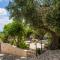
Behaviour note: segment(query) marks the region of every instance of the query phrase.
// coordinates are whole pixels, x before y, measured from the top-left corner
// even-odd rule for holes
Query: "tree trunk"
[[[49,47],[49,49],[56,50],[54,49],[59,49],[60,45],[60,41],[59,43],[60,39],[60,37],[56,34],[57,33],[51,30],[47,27],[43,26],[43,28],[46,32],[50,32],[52,36],[52,41]]]
[[[56,34],[56,33],[52,31],[50,32],[52,36],[52,40],[50,45],[49,48],[49,49],[56,50],[54,49],[59,49],[59,38]]]

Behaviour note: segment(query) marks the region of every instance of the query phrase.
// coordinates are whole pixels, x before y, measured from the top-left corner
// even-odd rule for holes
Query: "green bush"
[[[23,41],[22,41],[18,43],[17,46],[18,47],[24,49],[28,49],[29,48],[27,44]]]

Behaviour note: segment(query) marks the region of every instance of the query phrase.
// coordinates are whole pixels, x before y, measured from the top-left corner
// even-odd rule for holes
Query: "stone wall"
[[[28,50],[20,49],[16,47],[14,47],[11,45],[7,43],[1,43],[0,46],[0,52],[4,54],[4,56],[2,56],[3,59],[1,60],[10,60],[8,59],[13,60],[19,59],[22,60],[20,57],[28,57],[29,58],[22,58],[25,60],[60,60],[60,50],[48,50],[40,55],[39,55],[36,57],[33,52]],[[27,56],[32,56],[30,57]],[[0,57],[1,58],[1,55]]]
[[[21,49],[16,47],[14,47],[11,45],[7,43],[1,43],[0,46],[0,52],[3,53],[15,55],[19,56],[26,57],[29,55],[30,55],[30,51],[28,50]],[[27,54],[28,54],[28,55],[27,56]]]

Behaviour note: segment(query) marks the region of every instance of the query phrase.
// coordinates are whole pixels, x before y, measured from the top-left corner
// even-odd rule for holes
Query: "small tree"
[[[25,42],[26,39],[30,36],[33,31],[32,28],[28,27],[30,26],[24,23],[21,23],[16,21],[12,21],[14,22],[8,24],[4,26],[4,30],[3,31],[5,35],[4,41],[2,42],[8,42],[21,48],[28,48],[28,47]],[[7,37],[7,38],[6,39],[6,37]]]

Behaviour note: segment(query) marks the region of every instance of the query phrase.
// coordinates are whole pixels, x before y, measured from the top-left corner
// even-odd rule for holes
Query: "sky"
[[[9,14],[7,10],[4,8],[8,5],[9,1],[10,0],[0,0],[0,31],[3,31],[4,25],[5,25],[11,22],[11,20],[9,20]]]

